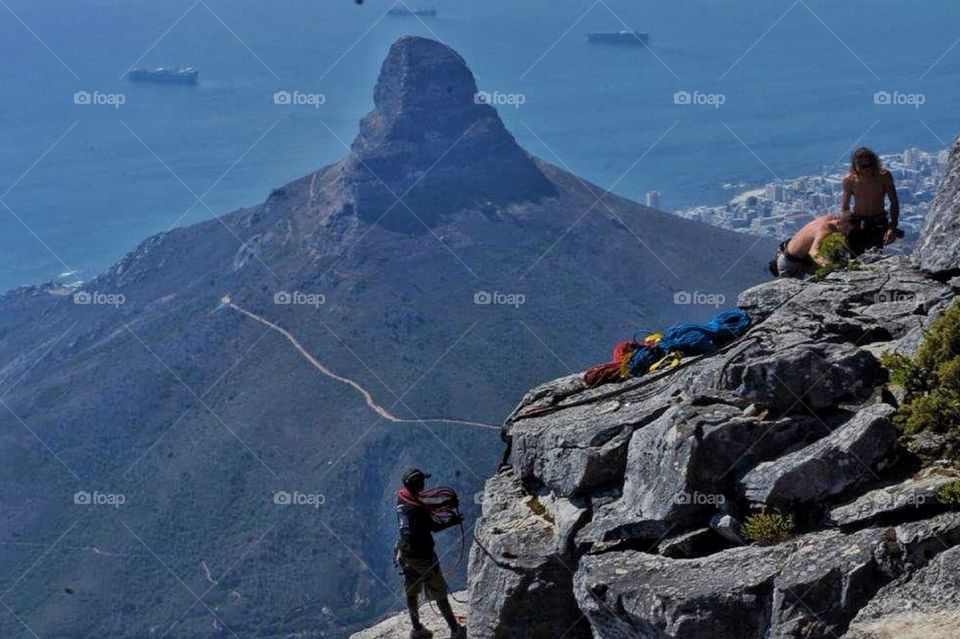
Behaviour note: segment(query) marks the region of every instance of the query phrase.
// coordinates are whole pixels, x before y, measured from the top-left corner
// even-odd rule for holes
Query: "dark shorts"
[[[878,215],[869,217],[854,217],[855,228],[850,232],[847,238],[848,245],[852,254],[858,256],[871,249],[882,249],[884,245],[884,238],[889,226],[887,215]]]
[[[803,278],[816,272],[816,265],[809,261],[797,259],[790,256],[782,252],[777,255],[778,276],[790,278]]]
[[[418,596],[421,590],[425,592],[427,599],[433,601],[438,601],[447,597],[448,588],[444,578],[437,557],[427,559],[421,559],[405,558],[400,562],[403,569],[405,584],[405,591],[408,596],[413,595]]]

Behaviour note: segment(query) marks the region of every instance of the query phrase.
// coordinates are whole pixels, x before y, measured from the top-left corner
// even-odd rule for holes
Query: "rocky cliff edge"
[[[892,420],[898,398],[879,359],[884,352],[914,354],[930,322],[952,302],[960,287],[953,275],[960,250],[942,231],[960,220],[960,161],[957,152],[941,191],[914,260],[890,256],[866,264],[863,270],[836,272],[819,281],[774,280],[744,291],[737,302],[754,320],[749,333],[714,356],[687,359],[676,369],[589,390],[577,374],[531,389],[504,424],[513,448],[511,465],[488,480],[469,565],[469,634],[471,638],[695,639],[960,637],[960,512],[937,496],[939,489],[958,480],[956,460],[923,458],[922,451],[907,448]],[[760,544],[746,541],[743,523],[758,511],[792,517],[792,533]]]

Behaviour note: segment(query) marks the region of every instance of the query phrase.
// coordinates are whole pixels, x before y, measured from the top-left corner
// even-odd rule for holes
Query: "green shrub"
[[[794,535],[795,524],[793,515],[783,513],[777,510],[765,511],[753,514],[747,517],[741,527],[741,532],[744,538],[751,542],[761,545],[775,544],[789,539]]]
[[[847,247],[844,235],[837,232],[829,235],[822,241],[819,250],[819,256],[827,260],[827,264],[820,265],[814,274],[813,279],[819,281],[831,273],[840,270],[861,270],[859,263],[852,260],[852,256]]]
[[[960,451],[960,365],[960,303],[955,302],[932,323],[915,355],[911,357],[895,354],[884,354],[882,364],[890,370],[892,383],[904,389],[904,399],[895,417],[896,422],[906,435],[910,436],[927,431],[946,436],[944,453],[951,457],[950,451]]]
[[[936,496],[939,503],[954,506],[960,506],[960,480],[949,483],[943,486],[937,491]]]

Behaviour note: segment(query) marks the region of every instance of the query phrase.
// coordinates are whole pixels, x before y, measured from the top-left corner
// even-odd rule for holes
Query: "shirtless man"
[[[855,228],[848,237],[848,243],[852,253],[857,256],[870,249],[878,249],[895,241],[898,236],[899,202],[892,174],[882,166],[876,153],[866,147],[862,147],[853,153],[850,172],[843,178],[842,212],[850,212],[851,197],[854,201],[853,212]],[[889,220],[885,208],[885,201],[888,197],[890,202]]]
[[[829,235],[839,232],[847,236],[854,228],[854,218],[850,212],[844,212],[837,216],[827,215],[819,217],[804,226],[791,238],[782,244],[776,258],[776,269],[778,277],[802,278],[813,273],[818,265],[826,265],[828,261],[819,252],[822,241]]]

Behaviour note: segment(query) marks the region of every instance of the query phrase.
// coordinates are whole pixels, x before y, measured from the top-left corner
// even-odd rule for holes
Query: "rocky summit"
[[[774,280],[743,291],[736,304],[753,318],[749,332],[714,355],[688,359],[674,369],[590,389],[577,373],[533,388],[506,419],[504,430],[512,445],[512,463],[487,481],[469,564],[469,636],[474,639],[554,638],[611,639],[927,638],[950,639],[960,636],[960,582],[957,578],[960,512],[939,490],[960,480],[955,460],[919,460],[908,449],[892,419],[899,399],[879,358],[885,353],[914,354],[927,328],[958,296],[960,281],[949,277],[960,260],[960,248],[941,229],[954,228],[960,219],[960,157],[956,152],[933,213],[915,259],[893,256],[867,260],[862,269],[833,272],[820,281]],[[753,537],[745,524],[756,514],[790,518],[789,534]]]
[[[363,119],[345,168],[350,178],[345,185],[360,219],[404,232],[423,232],[439,223],[444,211],[479,204],[505,205],[511,202],[535,200],[557,195],[558,190],[538,168],[533,158],[520,148],[500,120],[495,109],[485,101],[462,57],[440,42],[418,37],[403,37],[393,45],[383,65],[374,93],[375,109]]]

